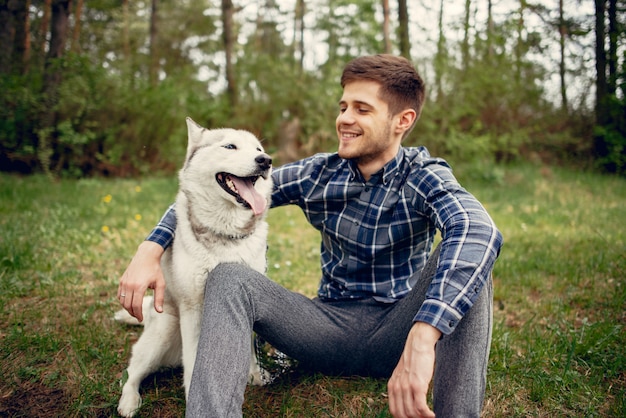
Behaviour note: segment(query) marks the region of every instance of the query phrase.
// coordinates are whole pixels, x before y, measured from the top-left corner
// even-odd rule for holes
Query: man
[[[444,160],[431,158],[425,148],[405,148],[400,145],[419,118],[425,97],[423,81],[408,60],[388,54],[356,58],[345,67],[341,81],[343,92],[336,121],[338,153],[318,155],[274,169],[272,207],[291,204],[300,206],[311,224],[321,232],[321,263],[322,275],[317,298],[312,300],[292,292],[244,266],[231,264],[217,266],[207,282],[202,328],[187,408],[187,416],[240,416],[248,369],[250,332],[255,331],[275,347],[312,370],[335,374],[388,377],[389,410],[395,417],[421,417],[434,416],[426,401],[429,384],[433,379],[433,407],[438,416],[479,416],[482,407],[491,334],[491,272],[502,245],[502,236],[481,204],[458,184]],[[164,283],[159,265],[160,256],[173,237],[175,218],[171,208],[139,250],[121,279],[118,292],[122,305],[133,315],[142,319],[141,302],[147,288],[155,290],[155,310],[161,311]],[[429,258],[436,229],[441,230],[442,242]]]

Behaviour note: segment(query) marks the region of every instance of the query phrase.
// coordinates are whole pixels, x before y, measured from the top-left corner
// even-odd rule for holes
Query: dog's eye
[[[236,145],[232,144],[227,144],[222,146],[226,149],[232,150],[236,150],[237,149]]]

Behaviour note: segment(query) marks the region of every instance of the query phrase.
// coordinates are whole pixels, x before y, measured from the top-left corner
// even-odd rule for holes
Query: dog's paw
[[[248,379],[248,384],[255,386],[263,386],[269,382],[271,377],[267,371],[262,369],[258,369],[254,371],[250,371]]]
[[[139,393],[124,393],[121,397],[118,406],[117,410],[119,414],[123,417],[129,418],[134,416],[140,407],[142,402]]]

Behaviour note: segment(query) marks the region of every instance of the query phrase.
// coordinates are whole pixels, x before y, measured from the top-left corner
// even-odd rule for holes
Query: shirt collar
[[[397,155],[383,167],[383,183],[386,185],[396,176],[398,175],[400,167],[404,157],[404,149],[400,146]]]
[[[391,160],[378,172],[373,175],[371,179],[374,179],[382,177],[383,184],[387,185],[397,174],[402,161],[404,156],[404,149],[400,147],[395,157]],[[350,172],[350,180],[353,181],[358,178],[358,179],[362,179],[362,175],[358,169],[356,162],[353,160],[344,160],[347,164],[347,166]]]

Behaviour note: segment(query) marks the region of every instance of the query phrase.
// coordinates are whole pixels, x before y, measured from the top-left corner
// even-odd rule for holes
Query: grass
[[[494,331],[484,417],[564,417],[626,416],[626,226],[626,179],[531,165],[480,170],[461,169],[456,175],[486,206],[507,239],[494,273],[495,287]],[[175,178],[154,178],[138,180],[64,180],[53,184],[39,176],[25,178],[1,174],[0,185],[0,416],[85,417],[114,416],[120,389],[119,382],[140,329],[114,323],[110,317],[119,306],[115,297],[118,279],[137,246],[175,196]],[[354,378],[343,379],[291,373],[268,387],[248,389],[245,406],[245,416],[388,417],[385,380]],[[318,277],[318,237],[295,208],[281,208],[270,212],[269,276],[280,283],[311,296],[315,293]],[[184,409],[181,370],[164,370],[147,379],[142,387],[144,402],[140,416],[182,416]]]

